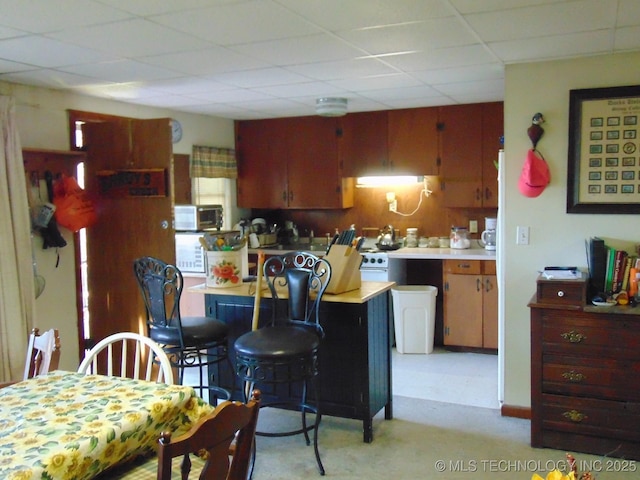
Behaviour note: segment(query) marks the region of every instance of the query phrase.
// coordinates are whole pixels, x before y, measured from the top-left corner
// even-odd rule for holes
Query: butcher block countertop
[[[406,247],[396,250],[387,252],[389,259],[421,259],[444,260],[452,259],[457,260],[473,260],[496,261],[496,256],[495,251],[491,251],[481,248],[461,249],[439,248],[411,248]]]
[[[376,296],[391,289],[395,284],[395,282],[379,282],[363,281],[359,289],[349,291],[338,294],[331,294],[325,293],[322,300],[327,302],[342,303],[352,303],[359,304],[364,303]],[[217,288],[207,287],[205,283],[189,287],[188,291],[192,293],[212,294],[217,295],[248,296],[254,296],[255,290],[255,282],[245,282],[236,287],[226,288]],[[267,298],[272,297],[266,284],[263,282],[262,297]],[[286,298],[286,291],[282,295],[279,293],[279,298]]]

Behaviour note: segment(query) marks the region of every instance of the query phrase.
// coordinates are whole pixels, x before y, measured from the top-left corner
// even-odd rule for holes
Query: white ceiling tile
[[[391,1],[379,0],[304,0],[278,0],[279,3],[304,16],[318,25],[329,31],[335,31],[410,22],[420,19],[429,18],[441,18],[452,14],[451,10],[443,0],[395,0]]]
[[[343,96],[344,90],[324,82],[309,82],[285,85],[270,86],[255,88],[256,91],[262,92],[270,96],[281,98],[295,98],[307,95],[311,95],[319,97],[328,96],[334,96],[338,95]]]
[[[86,64],[61,68],[64,71],[89,77],[99,78],[114,82],[135,82],[160,79],[173,78],[179,75],[174,71],[168,70],[143,63],[125,59],[94,64]]]
[[[99,51],[63,43],[55,40],[37,36],[30,36],[26,37],[0,40],[0,58],[46,68],[102,62],[115,59],[115,57]]]
[[[203,101],[214,102],[225,102],[230,103],[247,101],[252,100],[260,100],[270,98],[270,96],[256,90],[242,89],[238,89],[232,88],[232,89],[210,92],[195,93],[190,96],[192,96]]]
[[[164,14],[170,12],[180,12],[186,10],[205,7],[209,7],[213,4],[220,5],[231,3],[236,3],[244,0],[147,0],[99,0],[100,2],[137,15],[146,16]]]
[[[495,63],[498,58],[482,45],[471,45],[473,46],[456,47],[446,48],[397,56],[385,57],[385,61],[391,65],[403,71],[408,72],[447,68]]]
[[[232,50],[257,58],[278,66],[286,66],[309,63],[348,59],[360,56],[363,52],[332,36],[324,34],[307,36],[242,45],[231,47]]]
[[[153,21],[224,46],[256,42],[321,33],[321,29],[317,28],[298,15],[270,0],[251,0],[241,3],[214,6],[209,8],[173,13],[169,15],[154,17]]]
[[[92,0],[48,0],[44,1],[30,0],[19,0],[20,4],[18,9],[15,0],[0,0],[0,24],[18,29],[35,33],[53,32],[72,27],[95,25],[131,18],[130,14]]]
[[[471,27],[487,42],[516,39],[530,38],[533,43],[535,38],[609,28],[614,27],[615,17],[615,10],[610,2],[599,0],[576,0],[559,3],[505,10],[498,12],[475,14],[465,16]]]
[[[640,26],[636,26],[632,27],[627,27],[618,29],[615,35],[614,46],[614,50],[617,51],[637,50],[638,46],[638,40],[640,37]]]
[[[142,56],[137,59],[151,64],[181,72],[191,75],[213,75],[226,72],[238,71],[242,71],[267,67],[269,65],[260,59],[251,57],[222,47],[214,47],[188,52],[173,53],[164,55],[146,56]]]
[[[421,51],[447,47],[467,45],[479,42],[465,24],[455,17],[438,19],[430,19],[422,21],[382,27],[339,32],[336,34],[358,47],[375,55],[394,52],[411,51]]]
[[[0,80],[5,80],[11,82],[31,85],[42,86],[55,89],[67,89],[73,87],[82,87],[88,85],[105,85],[109,84],[108,82],[69,73],[62,72],[50,69],[40,69],[36,70],[22,71],[12,73],[0,74]]]
[[[382,61],[376,58],[354,58],[330,62],[321,62],[289,66],[288,69],[307,77],[316,78],[320,80],[333,80],[351,78],[357,78],[374,75],[379,75],[393,73],[397,73],[397,71]]]
[[[469,82],[446,83],[437,85],[433,88],[445,95],[453,97],[460,95],[466,95],[470,92],[475,95],[484,94],[494,94],[502,92],[504,89],[504,79],[493,79],[489,80],[480,80]]]
[[[87,46],[94,49],[129,58],[133,57],[186,51],[190,49],[201,49],[210,45],[206,42],[193,36],[183,34],[169,28],[141,19],[133,19],[89,27],[73,28],[60,32],[52,33],[47,36],[69,43]]]
[[[479,0],[449,0],[456,10],[464,14],[483,12],[499,11],[529,6],[539,6],[543,4],[549,4],[566,2],[566,0]]]
[[[146,82],[146,87],[152,91],[172,94],[177,95],[189,95],[197,93],[216,91],[221,91],[230,89],[229,85],[225,85],[207,78],[195,77],[181,77],[177,78],[154,80]]]
[[[395,74],[378,75],[356,78],[329,81],[328,83],[345,90],[356,91],[365,93],[371,90],[378,90],[391,88],[395,88],[400,92],[409,87],[413,87],[423,85],[419,80],[414,77],[404,73],[393,73]]]
[[[412,75],[425,83],[432,84],[453,83],[492,79],[504,78],[504,66],[500,63],[494,63],[490,64],[476,65],[430,70],[413,72]]]
[[[589,54],[599,54],[611,52],[613,48],[613,39],[610,31],[604,31],[580,33],[576,34],[541,37],[534,42],[527,40],[491,43],[490,48],[507,63],[516,63],[527,61],[568,57]]]
[[[238,72],[230,72],[217,74],[209,77],[219,82],[243,88],[252,88],[264,86],[284,85],[309,82],[309,78],[286,69],[273,67],[275,68],[256,69]]]

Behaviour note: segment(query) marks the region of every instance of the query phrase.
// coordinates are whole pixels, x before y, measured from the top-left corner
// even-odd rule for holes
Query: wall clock
[[[183,132],[181,123],[177,120],[176,119],[172,119],[171,121],[171,125],[172,143],[176,143],[180,141],[182,138]]]

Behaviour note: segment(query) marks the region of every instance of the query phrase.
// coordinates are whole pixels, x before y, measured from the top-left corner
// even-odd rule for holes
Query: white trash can
[[[435,311],[437,291],[437,287],[420,285],[412,286],[396,286],[391,289],[393,303],[396,345],[398,353],[415,353],[428,354],[433,352],[435,323]]]

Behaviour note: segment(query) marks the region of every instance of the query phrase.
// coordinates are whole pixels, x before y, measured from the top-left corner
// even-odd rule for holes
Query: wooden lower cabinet
[[[494,349],[498,349],[498,301],[497,278],[495,272],[495,261],[467,260],[443,260],[443,295],[444,321],[443,345]]]
[[[636,312],[637,307],[592,307],[584,304],[570,305],[547,302],[544,298],[531,301],[531,444],[535,447],[543,447],[640,460],[640,312]]]
[[[326,332],[319,352],[320,370],[319,380],[323,415],[363,420],[363,440],[368,443],[373,440],[372,418],[383,408],[385,419],[392,419],[390,323],[388,313],[389,292],[385,291],[363,303],[322,302],[320,309],[321,324]],[[225,321],[230,326],[229,343],[231,347],[239,336],[251,329],[254,301],[252,296],[205,294],[206,315]],[[297,389],[288,390],[282,385],[275,388],[260,386],[264,400],[269,402],[289,398],[296,398],[301,394]],[[225,364],[214,374],[222,387],[229,389],[235,384],[235,398],[241,399],[241,384]],[[271,300],[264,299],[260,306],[260,326],[271,316]],[[235,360],[235,354],[230,346],[232,365]]]

